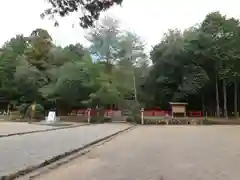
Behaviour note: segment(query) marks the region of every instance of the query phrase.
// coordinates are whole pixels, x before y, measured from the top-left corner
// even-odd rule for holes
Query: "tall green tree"
[[[227,84],[232,82],[233,77],[232,70],[233,64],[236,59],[237,52],[239,51],[237,40],[239,35],[239,22],[234,19],[228,19],[224,16],[223,16],[218,12],[214,12],[209,14],[208,14],[202,24],[201,29],[209,39],[211,43],[211,47],[205,47],[209,49],[208,57],[210,57],[215,63],[215,70],[216,78],[222,81],[223,88],[224,110],[224,116],[226,117],[228,116],[227,111],[228,113],[227,106]],[[218,88],[215,93],[218,95]],[[216,83],[218,82],[216,79]],[[217,84],[216,87],[217,88]]]
[[[25,51],[25,55],[27,58],[28,62],[34,66],[41,71],[42,70],[44,70],[48,68],[48,60],[47,56],[49,52],[53,46],[51,37],[47,31],[43,29],[37,29],[33,31],[32,32],[29,37],[25,38],[27,39],[27,47]]]
[[[89,51],[93,54],[95,55],[98,60],[105,61],[106,65],[106,70],[109,74],[110,73],[112,67],[115,62],[119,48],[119,25],[118,20],[108,17],[104,17],[101,22],[96,28],[92,29],[86,37],[90,42],[91,44]]]
[[[9,41],[5,43],[1,49],[0,56],[0,80],[1,84],[0,89],[0,94],[8,99],[14,100],[19,98],[19,94],[14,79],[14,75],[18,61],[18,57],[22,55],[24,52],[27,44],[25,38],[21,35],[17,35],[17,36],[13,38]]]
[[[216,115],[220,117],[220,106],[223,102],[223,113],[225,117],[228,117],[228,112],[231,111],[228,107],[229,105],[232,110],[232,104],[234,104],[235,115],[237,118],[238,104],[237,100],[239,76],[239,68],[236,67],[239,62],[239,22],[233,18],[227,18],[218,12],[214,12],[207,15],[205,19],[199,25],[182,32],[174,30],[169,31],[164,37],[160,43],[154,46],[150,54],[153,64],[146,80],[144,84],[145,91],[149,91],[155,97],[152,99],[157,99],[163,107],[166,107],[167,102],[174,100],[194,102],[192,103],[197,105],[191,107],[193,108],[200,108],[193,99],[200,101],[201,99],[203,112],[206,107],[211,111],[213,110],[213,95],[215,94]],[[231,104],[232,101],[229,99],[234,99],[234,103]],[[234,84],[234,88],[232,88],[232,83]]]

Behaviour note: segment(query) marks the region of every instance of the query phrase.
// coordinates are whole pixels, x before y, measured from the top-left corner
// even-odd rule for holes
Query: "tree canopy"
[[[119,5],[121,4],[123,0],[47,0],[47,2],[51,4],[51,8],[45,10],[41,15],[43,17],[47,16],[55,20],[55,25],[58,25],[58,21],[56,20],[56,16],[58,16],[62,17],[67,16],[72,13],[81,11],[81,14],[79,18],[80,22],[79,23],[83,28],[87,28],[91,26],[93,26],[94,22],[95,21],[99,19],[100,13],[108,9],[114,5]]]
[[[236,116],[238,116],[238,92],[239,74],[240,70],[238,65],[239,61],[239,41],[240,43],[239,37],[240,29],[238,20],[233,18],[228,18],[218,12],[212,12],[206,16],[204,20],[198,25],[182,31],[175,29],[166,33],[160,43],[154,46],[150,54],[153,65],[145,82],[144,89],[153,95],[153,97],[156,101],[151,103],[154,105],[166,106],[169,101],[190,101],[190,108],[197,109],[203,109],[204,113],[207,109],[207,111],[217,115],[223,114],[226,117],[234,111]],[[221,109],[221,104],[223,108]]]
[[[17,104],[37,102],[46,106],[56,106],[58,110],[68,111],[74,108],[84,108],[100,106],[109,107],[114,106],[121,106],[126,98],[130,99],[134,99],[135,88],[140,89],[140,84],[136,85],[133,81],[133,76],[135,76],[137,82],[139,77],[135,71],[143,65],[137,64],[138,60],[137,56],[130,59],[127,57],[124,49],[123,42],[127,42],[132,49],[136,47],[135,43],[141,45],[141,58],[147,60],[147,56],[144,56],[144,46],[140,38],[136,39],[134,43],[129,34],[133,37],[138,37],[134,34],[129,32],[124,34],[118,30],[117,20],[107,17],[102,20],[99,26],[91,30],[87,36],[92,46],[87,48],[79,43],[75,44],[71,44],[65,47],[61,47],[54,44],[50,35],[46,30],[42,29],[33,30],[28,36],[19,35],[6,42],[1,49],[0,60],[0,94],[6,99],[10,101],[15,100]],[[97,56],[97,60],[92,60],[93,55]],[[117,29],[113,33],[110,29]]]
[[[236,19],[227,17],[218,12],[213,12],[206,15],[202,22],[197,25],[184,30],[171,29],[164,34],[160,42],[154,45],[148,57],[145,51],[145,43],[137,34],[121,28],[118,20],[108,17],[102,19],[98,25],[89,30],[86,38],[90,43],[90,47],[86,48],[81,43],[73,44],[63,47],[55,45],[49,33],[43,29],[35,29],[27,36],[19,35],[11,39],[3,45],[0,51],[0,95],[10,101],[15,101],[19,104],[27,102],[38,102],[46,106],[55,106],[59,109],[67,111],[73,108],[101,106],[111,108],[118,107],[124,109],[130,101],[147,108],[158,107],[168,110],[170,101],[188,101],[188,109],[200,110],[211,115],[223,116],[227,117],[234,114],[237,118],[239,109],[238,102],[239,96],[240,68],[240,22]]]

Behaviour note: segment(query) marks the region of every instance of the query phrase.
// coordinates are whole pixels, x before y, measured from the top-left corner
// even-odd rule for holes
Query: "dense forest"
[[[58,111],[67,112],[74,108],[83,108],[101,106],[111,108],[122,107],[125,99],[134,99],[138,101],[136,92],[141,93],[139,88],[142,81],[143,74],[148,66],[148,58],[144,51],[144,44],[138,36],[130,31],[120,30],[118,21],[109,17],[102,19],[98,26],[89,30],[86,37],[91,44],[89,48],[84,47],[80,44],[72,44],[65,47],[61,47],[54,44],[52,38],[46,30],[42,29],[36,29],[27,37],[19,35],[11,39],[2,46],[0,57],[0,81],[1,83],[0,94],[2,101],[6,101],[21,107],[21,103],[25,107],[34,102],[41,105],[46,108],[57,108]]]
[[[240,62],[240,25],[237,19],[227,17],[216,11],[207,15],[200,24],[194,26],[184,30],[172,29],[164,34],[161,41],[153,47],[149,55],[145,49],[145,44],[137,34],[121,28],[118,20],[108,17],[99,20],[98,25],[89,29],[86,38],[90,43],[90,47],[85,47],[81,44],[71,44],[65,47],[61,47],[54,44],[52,38],[46,30],[42,29],[33,30],[29,36],[17,35],[3,45],[0,52],[0,94],[2,101],[6,101],[16,105],[29,104],[36,102],[47,108],[56,107],[58,111],[67,112],[74,108],[94,108],[100,106],[110,108],[118,108],[122,109],[136,107],[143,107],[147,108],[158,107],[162,109],[168,109],[170,101],[183,101],[189,103],[188,108],[192,110],[201,110],[211,115],[223,116],[227,117],[233,115],[238,116],[238,101],[240,74],[238,66]]]
[[[239,22],[237,19],[225,17],[218,12],[212,12],[206,16],[204,20],[199,24],[183,31],[175,30],[170,30],[165,35],[160,43],[154,46],[150,54],[151,59],[153,64],[144,85],[144,91],[152,95],[152,99],[151,103],[162,106],[166,106],[169,101],[187,101],[189,104],[189,108],[206,111],[210,114],[219,116],[222,115],[226,117],[233,114],[238,117],[238,101],[240,73],[239,65],[240,59],[240,31]]]

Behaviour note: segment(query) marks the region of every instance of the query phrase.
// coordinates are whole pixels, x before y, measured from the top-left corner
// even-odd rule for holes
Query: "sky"
[[[201,22],[207,14],[213,11],[220,11],[221,13],[230,17],[240,18],[240,13],[239,9],[240,5],[240,1],[234,0],[174,0],[124,0],[121,7],[114,7],[108,11],[102,14],[101,16],[110,15],[120,20],[121,27],[132,31],[139,35],[146,43],[147,47],[147,51],[150,51],[151,47],[159,42],[164,32],[171,28],[177,28],[182,30]],[[37,28],[47,29],[56,44],[63,46],[73,43],[80,43],[86,46],[89,44],[85,38],[86,31],[77,25],[78,16],[74,14],[69,17],[63,18],[59,20],[60,26],[55,28],[53,21],[46,19],[41,19],[40,15],[49,5],[43,0],[0,0],[0,20],[1,24],[0,33],[0,44],[1,44],[18,34],[23,34],[27,37],[31,32],[31,31]],[[73,28],[72,24],[76,24]]]

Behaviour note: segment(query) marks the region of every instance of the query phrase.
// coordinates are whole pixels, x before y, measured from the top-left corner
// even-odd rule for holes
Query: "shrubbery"
[[[31,104],[29,104],[23,103],[25,104],[21,104],[18,108],[19,111],[22,116],[23,117],[27,117],[28,119],[31,115]],[[36,119],[44,119],[44,107],[40,104],[36,104],[34,116],[33,118]]]
[[[141,124],[141,118],[140,105],[136,105],[134,106],[130,109],[130,113],[128,117],[126,119],[127,122]]]
[[[28,108],[30,104],[24,103],[19,106],[17,107],[19,108],[17,108],[22,116],[26,113],[27,109]]]
[[[102,117],[98,116],[100,117],[96,116],[92,116],[94,117],[91,117],[90,123],[102,123],[111,122],[111,118],[107,117]]]

